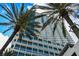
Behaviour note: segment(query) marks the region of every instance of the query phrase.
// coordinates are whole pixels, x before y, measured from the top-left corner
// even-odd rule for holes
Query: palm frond
[[[34,32],[39,33],[41,32],[39,30],[34,28],[34,30],[33,28]]]
[[[52,10],[48,10],[41,13],[45,14],[49,14],[53,11]]]
[[[34,17],[36,19],[47,15],[39,15]]]
[[[41,6],[37,5],[36,8],[37,9],[49,10],[52,10],[52,8],[45,6]]]
[[[50,17],[43,25],[42,29],[40,30],[44,30],[46,27],[48,25],[52,22],[53,18],[54,17]]]
[[[14,18],[10,16],[7,14],[5,14],[8,18],[9,21],[13,23],[15,23]]]
[[[27,34],[24,35],[30,39],[34,38],[33,37],[27,33]]]
[[[52,21],[52,24],[56,21],[60,20],[56,18],[58,18],[58,16],[57,16],[54,18],[54,17],[50,19],[54,19]]]
[[[62,23],[62,32],[64,36],[65,38],[66,36],[66,30],[63,20]]]
[[[22,14],[24,9],[24,3],[22,3],[20,9],[20,14]]]
[[[10,27],[3,32],[1,33],[5,33],[13,28],[13,26]]]
[[[55,10],[51,12],[48,16],[49,17],[52,15],[54,15],[58,13],[58,10]]]
[[[24,35],[30,39],[32,39],[34,37],[27,31],[26,30]]]
[[[34,32],[33,30],[29,29],[26,30],[33,36],[37,36]]]
[[[14,3],[11,3],[11,7],[15,18],[16,20],[18,15],[16,14],[18,13],[16,9],[16,7]]]
[[[7,17],[1,14],[0,13],[0,17],[1,17],[11,22],[11,20]]]
[[[61,3],[48,3],[47,5],[51,7],[52,7],[53,10],[59,8],[60,4]]]
[[[54,36],[55,30],[56,30],[58,21],[57,20],[54,24],[53,31],[52,30],[53,34]]]
[[[4,4],[0,4],[0,8],[1,7],[8,13],[6,14],[10,14],[8,15],[13,17],[13,15],[8,7]]]
[[[64,8],[65,8],[72,5],[71,3],[65,3]]]
[[[4,22],[5,23],[1,22],[3,23],[0,23],[1,26],[7,26],[12,24],[10,23],[8,23]]]
[[[42,26],[40,25],[34,25],[35,28],[42,28]]]

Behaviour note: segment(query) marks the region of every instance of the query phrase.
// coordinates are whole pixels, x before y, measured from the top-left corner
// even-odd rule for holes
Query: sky
[[[13,30],[9,30],[11,31],[4,33],[6,34],[1,33],[7,28],[9,27],[1,26],[0,27],[0,50],[1,48],[10,36],[12,34]],[[65,21],[66,28],[72,38],[75,42],[75,44],[78,40],[74,33],[68,31],[70,30],[69,25],[66,21]],[[0,22],[8,22],[8,21],[0,17]],[[28,3],[26,5],[27,8],[31,8],[32,4]],[[79,23],[78,20],[79,19],[75,20],[73,19],[75,19],[75,18],[71,16],[72,20],[74,20],[76,23]],[[0,13],[4,14],[5,13],[4,9],[3,11],[1,7],[0,9]],[[44,10],[40,10],[40,9],[35,12],[37,12],[41,13],[42,12],[44,12]],[[12,46],[11,45],[11,43],[10,43],[8,47]],[[40,5],[46,5],[44,4],[37,4]],[[9,4],[7,4],[9,8],[10,8]],[[20,5],[21,4],[18,4],[18,8]],[[40,11],[41,12],[39,12],[39,11]]]

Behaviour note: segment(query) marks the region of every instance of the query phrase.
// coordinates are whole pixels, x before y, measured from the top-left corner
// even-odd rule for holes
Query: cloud
[[[0,50],[2,47],[8,39],[10,37],[3,35],[1,32],[0,35]],[[8,48],[12,45],[10,43],[7,48]]]

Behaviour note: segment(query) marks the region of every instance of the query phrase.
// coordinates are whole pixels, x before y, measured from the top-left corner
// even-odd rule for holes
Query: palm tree
[[[53,31],[53,35],[54,33],[56,28],[59,21],[61,22],[62,28],[62,32],[66,38],[66,32],[64,24],[64,20],[68,21],[67,22],[71,27],[71,28],[78,38],[79,38],[79,27],[78,29],[77,25],[74,24],[69,15],[74,15],[75,13],[74,7],[79,6],[74,4],[68,3],[49,3],[45,5],[48,5],[46,6],[41,6],[37,5],[36,8],[38,9],[47,10],[44,12],[43,13],[48,15],[48,19],[44,24],[42,30],[48,25],[51,23],[54,24]]]
[[[41,15],[35,16],[35,13],[34,6],[30,9],[29,10],[23,6],[25,6],[25,4],[21,4],[21,7],[18,8],[16,4],[11,3],[10,6],[12,7],[10,8],[5,4],[0,4],[0,7],[7,13],[3,14],[0,14],[0,17],[2,17],[9,21],[10,22],[4,22],[0,23],[1,26],[11,26],[2,33],[4,33],[12,29],[14,30],[10,37],[9,38],[0,51],[0,56],[6,48],[12,40],[14,36],[15,36],[18,31],[20,35],[18,36],[21,38],[23,37],[21,36],[26,36],[30,38],[31,39],[33,37],[37,37],[37,34],[35,33],[39,33],[38,27],[39,29],[41,27],[39,22],[35,21],[35,19],[40,17],[44,15]],[[23,34],[24,33],[26,34]]]

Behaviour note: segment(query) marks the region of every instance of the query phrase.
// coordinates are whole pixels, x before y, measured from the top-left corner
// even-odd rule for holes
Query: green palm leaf
[[[62,23],[62,32],[64,36],[65,38],[66,36],[66,30],[63,20]]]
[[[53,19],[53,17],[50,17],[43,25],[42,29],[40,30],[44,30],[46,27],[46,26],[50,24]]]
[[[51,9],[52,11],[52,8],[45,6],[41,6],[37,5],[36,8],[39,9],[39,8],[45,10],[50,10]]]
[[[34,17],[36,19],[47,15],[39,15]]]
[[[16,9],[16,7],[14,3],[11,3],[12,10],[16,20],[18,15],[17,13],[18,13]]]
[[[0,23],[1,26],[7,26],[12,24],[10,23],[5,23],[7,22],[3,23]]]
[[[23,3],[20,8],[20,14],[22,14],[24,9],[24,3]]]
[[[3,32],[4,33],[8,32],[10,30],[14,27],[12,26],[10,27]]]
[[[55,30],[56,30],[58,21],[57,20],[54,24],[53,30],[53,34],[54,36]]]

